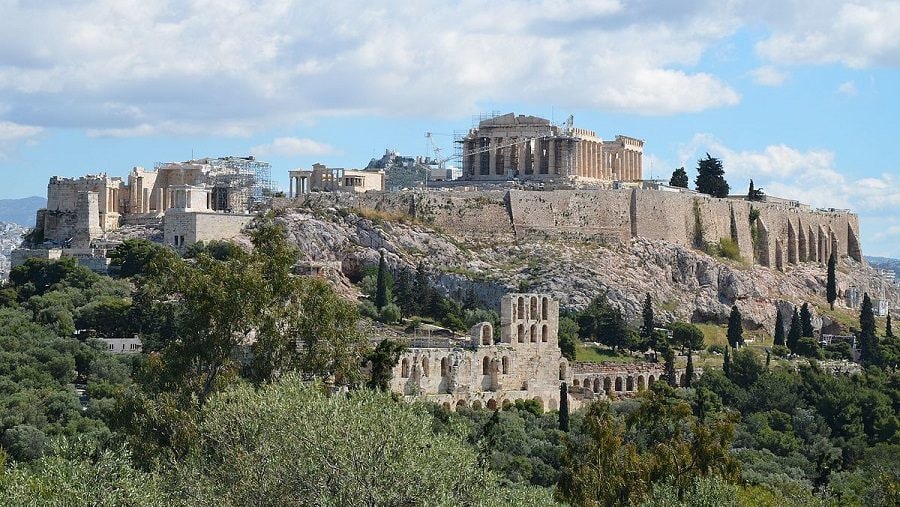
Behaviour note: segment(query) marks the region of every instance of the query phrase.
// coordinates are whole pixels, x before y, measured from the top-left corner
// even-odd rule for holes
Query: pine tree
[[[678,387],[677,376],[674,359],[675,359],[675,354],[673,349],[669,346],[666,346],[662,351],[665,363],[663,377],[672,387]]]
[[[785,346],[785,334],[783,318],[781,312],[776,309],[776,320],[774,334],[774,345],[779,346]]]
[[[736,305],[733,305],[729,318],[727,332],[727,339],[730,346],[736,348],[742,345],[744,341],[742,335],[743,330],[742,323],[742,316]]]
[[[829,303],[831,310],[834,310],[834,305],[837,298],[836,277],[836,257],[833,252],[829,258],[827,269],[826,294],[827,302]]]
[[[790,328],[788,333],[786,345],[791,352],[794,352],[801,337],[801,320],[796,306],[794,308]]]
[[[387,270],[384,251],[381,251],[377,274],[376,287],[376,293],[375,306],[379,311],[388,304],[387,297],[387,279],[386,272]]]
[[[726,345],[725,350],[723,362],[723,371],[726,377],[730,377],[731,371],[731,367],[730,352],[729,354],[730,347]]]
[[[673,187],[688,188],[689,180],[684,167],[681,167],[674,170],[672,176],[670,180],[669,185]]]
[[[560,431],[567,432],[569,431],[569,412],[568,391],[566,382],[562,382],[560,386],[559,425]]]
[[[698,173],[695,182],[695,187],[698,192],[710,195],[714,197],[727,197],[730,187],[724,177],[724,171],[722,161],[712,157],[707,153],[707,158],[698,161]]]
[[[413,292],[413,284],[412,275],[409,270],[404,268],[397,275],[394,287],[394,295],[398,305],[401,309],[404,315],[409,315],[415,312],[416,298]]]
[[[860,316],[860,331],[859,335],[860,361],[864,363],[876,363],[879,357],[879,343],[877,335],[876,323],[871,300],[867,292],[864,295]]]
[[[640,334],[646,343],[652,340],[655,325],[654,320],[654,313],[652,305],[652,298],[648,292],[645,299],[642,313],[643,321]]]
[[[692,382],[694,374],[694,368],[692,360],[692,353],[691,349],[688,349],[687,363],[685,373],[685,387],[691,387]]]
[[[890,312],[887,316],[886,321],[886,327],[885,334],[886,338],[894,338],[894,336],[892,330],[892,320]]]
[[[416,269],[413,282],[413,291],[416,303],[414,310],[416,314],[424,316],[431,306],[431,297],[433,293],[425,267],[423,262],[419,262]]]
[[[814,329],[812,323],[812,318],[808,303],[804,303],[801,308],[800,312],[801,328],[801,337],[814,337]]]

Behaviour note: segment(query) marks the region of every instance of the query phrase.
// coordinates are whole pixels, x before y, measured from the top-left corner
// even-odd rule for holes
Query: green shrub
[[[373,302],[368,300],[365,300],[359,303],[358,309],[361,316],[375,320],[379,318],[378,311]]]
[[[790,354],[790,350],[786,346],[782,345],[775,345],[772,349],[772,354],[778,357],[782,357],[782,358],[786,357]]]
[[[740,251],[736,241],[730,238],[720,238],[718,245],[718,254],[722,257],[737,261],[741,260]]]
[[[380,320],[385,323],[394,323],[398,322],[401,318],[401,310],[397,305],[393,303],[388,303],[381,311]]]

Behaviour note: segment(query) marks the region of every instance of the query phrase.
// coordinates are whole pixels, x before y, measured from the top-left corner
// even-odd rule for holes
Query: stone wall
[[[237,236],[253,219],[255,215],[247,214],[234,214],[211,212],[196,212],[171,209],[165,214],[163,221],[164,243],[180,248],[188,246],[199,241],[223,240]]]

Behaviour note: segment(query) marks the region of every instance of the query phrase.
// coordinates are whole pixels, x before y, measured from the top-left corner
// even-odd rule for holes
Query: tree
[[[726,377],[730,377],[731,371],[731,363],[729,351],[731,347],[726,345],[724,354],[723,363],[723,372]]]
[[[742,317],[737,305],[733,305],[731,311],[728,322],[727,337],[728,342],[731,347],[736,348],[742,345],[744,341],[742,334],[743,332]]]
[[[162,252],[169,249],[161,245],[157,244],[145,239],[128,239],[121,244],[115,247],[110,254],[110,265],[118,268],[118,275],[124,277],[130,277],[136,275],[143,274],[150,262],[158,255]]]
[[[692,358],[692,352],[690,349],[688,350],[687,363],[685,373],[685,387],[691,387],[692,382],[694,374],[694,370]]]
[[[393,367],[398,363],[401,354],[408,348],[401,343],[389,339],[385,339],[380,342],[367,358],[371,363],[371,369],[370,378],[367,384],[369,388],[384,391],[389,391]]]
[[[432,296],[434,293],[432,289],[424,263],[420,261],[417,266],[414,277],[413,284],[413,293],[415,296],[416,305],[415,303],[412,313],[425,316],[428,310],[432,305]]]
[[[397,274],[394,286],[394,294],[397,304],[402,311],[402,315],[409,315],[415,311],[416,298],[413,289],[413,279],[412,275],[408,269],[402,268]]]
[[[385,258],[384,251],[380,251],[380,256],[377,274],[377,279],[375,301],[375,305],[378,310],[381,311],[389,301],[387,301],[387,283],[386,274],[387,268]]]
[[[566,314],[559,317],[558,334],[558,341],[562,355],[571,361],[575,361],[576,357],[576,346],[579,334],[579,327],[577,322]]]
[[[689,181],[688,176],[683,166],[673,170],[673,173],[669,183],[670,186],[684,188],[688,188]]]
[[[788,334],[786,344],[789,350],[793,353],[796,348],[797,344],[802,336],[802,326],[797,307],[795,306],[793,311],[790,328]]]
[[[640,331],[640,335],[646,343],[652,341],[655,324],[654,313],[652,303],[652,299],[649,293],[647,293],[644,303],[642,313],[643,323]]]
[[[746,389],[755,384],[765,370],[763,365],[754,351],[750,348],[744,348],[735,352],[731,364],[729,377],[734,383],[743,388]]]
[[[588,306],[578,315],[577,322],[581,338],[586,341],[598,341],[611,347],[615,350],[627,344],[629,339],[629,331],[626,322],[619,309],[612,306],[608,301],[605,295],[601,294],[594,298]]]
[[[724,171],[722,161],[712,157],[707,153],[707,157],[698,161],[698,173],[695,182],[695,187],[698,192],[710,195],[714,197],[727,197],[730,187],[724,177]]]
[[[764,194],[761,188],[755,188],[753,181],[751,178],[747,198],[748,201],[762,201]]]
[[[809,307],[808,303],[805,302],[801,307],[800,313],[801,327],[801,337],[814,337],[814,329],[812,323],[812,316]]]
[[[664,369],[663,378],[671,387],[678,387],[678,382],[674,359],[675,355],[673,348],[667,346],[661,351],[664,358]]]
[[[774,345],[781,346],[785,346],[785,332],[783,318],[781,311],[776,308],[776,320],[774,332]]]
[[[892,318],[890,313],[889,313],[886,318],[885,331],[885,337],[888,338],[894,338],[893,332],[892,329]]]
[[[834,310],[834,305],[837,298],[836,275],[836,256],[833,251],[829,259],[827,269],[826,294],[827,302],[829,303],[831,310]]]
[[[878,361],[879,357],[879,341],[877,336],[876,323],[871,300],[867,292],[865,293],[863,299],[859,320],[860,322],[859,342],[860,348],[860,361],[864,363],[874,363]]]
[[[704,339],[704,335],[702,330],[696,326],[692,324],[681,322],[675,322],[668,327],[672,332],[672,336],[673,344],[687,350],[698,350],[703,347]]]
[[[567,432],[569,431],[570,416],[569,411],[568,390],[566,382],[562,382],[560,386],[559,425],[560,431]]]

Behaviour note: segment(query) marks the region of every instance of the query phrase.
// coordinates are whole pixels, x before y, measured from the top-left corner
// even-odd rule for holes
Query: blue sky
[[[603,138],[624,134],[645,139],[645,176],[664,177],[683,164],[692,176],[697,159],[707,152],[724,159],[727,178],[735,190],[745,191],[751,177],[770,194],[798,199],[822,207],[851,208],[860,214],[864,250],[868,255],[900,256],[900,1],[643,1],[593,0],[358,2],[239,0],[187,0],[179,2],[112,0],[0,1],[0,198],[43,195],[48,177],[101,171],[124,176],[132,166],[204,156],[253,154],[272,163],[274,177],[285,187],[287,170],[320,161],[333,166],[358,167],[390,147],[410,155],[427,154],[424,132],[431,131],[449,153],[452,133],[470,128],[474,114],[493,111],[551,116],[560,123],[572,113],[578,126],[593,129]]]

